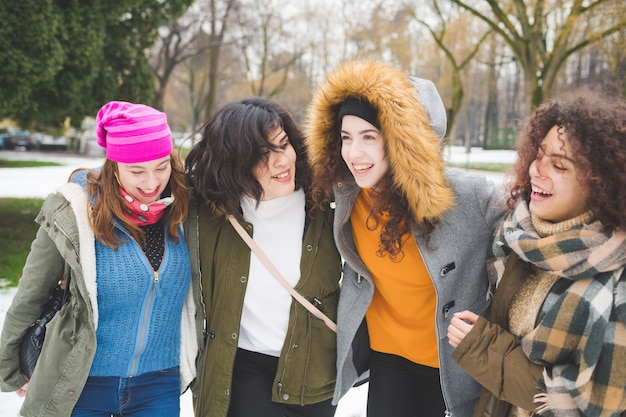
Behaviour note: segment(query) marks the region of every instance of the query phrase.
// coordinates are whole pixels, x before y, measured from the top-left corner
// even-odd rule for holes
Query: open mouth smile
[[[531,184],[531,190],[532,192],[531,197],[536,200],[544,200],[554,195],[536,186]]]
[[[145,197],[149,198],[150,197],[154,197],[159,192],[160,188],[161,187],[157,187],[155,190],[150,192],[142,190],[143,189],[137,189],[139,193],[140,194]]]
[[[291,177],[289,169],[278,174],[271,176],[271,178],[275,180],[280,182],[289,181]]]
[[[366,172],[374,166],[374,164],[352,164],[353,169],[355,173],[362,174]]]

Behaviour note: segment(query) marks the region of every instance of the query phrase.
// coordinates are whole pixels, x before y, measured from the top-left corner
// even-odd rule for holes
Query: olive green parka
[[[235,230],[224,213],[218,209],[202,205],[192,195],[185,231],[191,259],[194,280],[199,277],[207,320],[205,334],[205,343],[202,347],[194,396],[194,408],[196,417],[225,417],[229,408],[233,365],[237,349],[241,317],[249,270],[251,251]],[[336,334],[321,320],[316,318],[294,299],[290,311],[288,330],[279,360],[272,392],[272,402],[305,405],[327,400],[333,396],[336,376]],[[294,289],[313,303],[332,320],[336,322],[341,270],[341,260],[334,243],[332,232],[332,211],[315,211],[313,216],[308,216],[302,243],[301,276]],[[243,222],[244,229],[254,238],[252,225]]]

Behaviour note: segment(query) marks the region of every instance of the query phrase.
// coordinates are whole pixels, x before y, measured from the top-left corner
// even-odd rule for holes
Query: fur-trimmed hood
[[[447,182],[444,172],[444,164],[439,141],[445,135],[446,115],[442,101],[433,83],[427,80],[411,77],[384,62],[364,60],[347,62],[331,73],[316,91],[308,108],[305,126],[306,145],[314,177],[321,174],[329,164],[332,143],[340,140],[340,130],[338,114],[342,102],[349,97],[366,99],[377,111],[394,182],[406,197],[414,218],[419,226],[427,222],[436,222],[448,210],[454,206],[454,195]]]

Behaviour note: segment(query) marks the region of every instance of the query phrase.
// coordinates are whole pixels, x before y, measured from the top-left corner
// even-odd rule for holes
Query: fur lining
[[[364,98],[377,109],[382,132],[385,139],[385,149],[389,160],[394,182],[405,196],[417,224],[422,226],[427,222],[435,222],[455,205],[454,195],[445,178],[443,158],[440,147],[440,139],[431,126],[426,110],[418,99],[415,87],[406,74],[385,63],[365,60],[345,63],[329,75],[316,92],[308,108],[305,128],[307,149],[314,175],[320,175],[324,167],[328,165],[330,144],[339,140],[338,110],[341,104],[347,97]]]
[[[87,207],[87,193],[83,187],[74,183],[68,183],[58,188],[57,192],[61,194],[70,204],[77,223],[77,228],[79,232],[79,240],[80,256],[83,278],[90,298],[93,314],[94,326],[94,330],[97,330],[99,316],[98,311],[97,296],[95,252],[95,237],[89,222]]]

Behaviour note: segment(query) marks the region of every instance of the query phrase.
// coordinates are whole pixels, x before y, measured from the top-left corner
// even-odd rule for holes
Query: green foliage
[[[43,199],[32,199],[0,198],[0,217],[2,220],[0,223],[0,252],[2,255],[0,258],[0,279],[8,279],[8,285],[11,286],[17,285],[18,280],[21,275],[23,267],[29,252],[31,243],[34,240],[38,227],[34,220],[38,213],[43,202]]]
[[[63,56],[62,47],[56,35],[57,30],[61,24],[61,18],[54,11],[53,0],[21,0],[17,1],[0,1],[0,119],[8,115],[12,112],[25,112],[30,106],[29,100],[36,93],[35,86],[42,83],[50,82],[58,71],[62,68]]]
[[[0,159],[0,168],[27,168],[32,167],[55,166],[62,166],[63,164],[52,162],[39,161],[29,160],[12,160]]]
[[[189,0],[21,0],[0,2],[0,92],[0,118],[11,117],[25,127],[43,128],[62,125],[69,116],[73,126],[79,126],[84,116],[94,116],[101,105],[113,99],[150,103],[154,87],[153,75],[148,64],[147,50],[156,42],[158,28],[182,14],[193,1]]]

